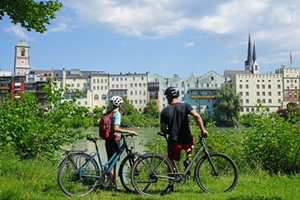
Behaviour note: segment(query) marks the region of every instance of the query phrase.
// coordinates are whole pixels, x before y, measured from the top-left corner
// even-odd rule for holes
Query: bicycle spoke
[[[203,191],[211,193],[226,192],[232,190],[235,186],[237,182],[238,174],[237,168],[234,162],[227,156],[219,153],[215,153],[210,155],[213,165],[211,165],[210,161],[207,157],[200,160],[196,167],[196,180],[199,186]]]
[[[142,156],[134,165],[132,171],[132,182],[134,187],[140,194],[147,195],[155,195],[159,194],[169,185],[169,181],[170,177],[168,177],[168,173],[173,173],[172,167],[170,163],[162,156],[158,154],[147,154]]]
[[[78,154],[73,154],[66,158],[60,165],[58,175],[58,179],[59,185],[63,192],[70,196],[83,196],[89,193],[94,190],[98,183],[99,178],[91,177],[89,176],[99,176],[100,172],[97,163],[93,160],[87,165],[81,168],[87,161],[91,159],[89,155],[81,153],[76,153]],[[78,173],[80,169],[81,173]]]

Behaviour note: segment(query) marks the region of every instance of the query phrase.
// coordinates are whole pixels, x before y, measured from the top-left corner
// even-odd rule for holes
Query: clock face
[[[24,65],[25,64],[25,60],[23,59],[21,59],[20,62],[20,64]]]

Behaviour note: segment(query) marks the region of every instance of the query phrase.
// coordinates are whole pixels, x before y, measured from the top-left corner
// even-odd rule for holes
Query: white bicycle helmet
[[[118,105],[124,102],[122,98],[119,96],[113,96],[112,98],[111,96],[110,102],[111,102],[113,106],[120,106]]]

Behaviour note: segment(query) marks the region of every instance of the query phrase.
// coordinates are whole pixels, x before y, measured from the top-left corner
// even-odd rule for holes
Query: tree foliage
[[[230,84],[224,84],[217,90],[216,101],[215,114],[214,114],[216,122],[218,126],[222,126],[231,127],[237,124],[238,124],[239,116],[240,109],[242,108],[241,106],[239,94],[238,96],[233,89]]]
[[[50,78],[48,84],[45,84],[44,88],[47,98],[45,102],[46,106],[41,106],[34,94],[27,92],[22,93],[22,98],[17,99],[10,96],[5,97],[2,101],[0,107],[0,144],[1,148],[0,151],[10,149],[14,154],[19,155],[22,159],[43,157],[44,158],[54,158],[55,154],[62,149],[62,146],[74,144],[77,140],[86,137],[81,132],[79,128],[82,127],[90,127],[92,124],[92,118],[85,116],[87,109],[77,105],[76,104],[77,99],[82,95],[78,90],[73,99],[67,99],[65,94],[70,90],[67,88],[58,88],[58,81],[51,80]]]
[[[153,118],[156,119],[158,119],[160,116],[160,112],[159,112],[157,104],[155,100],[151,99],[149,99],[151,100],[147,103],[145,108],[144,109],[143,114]]]
[[[0,0],[0,19],[1,21],[6,13],[11,20],[12,24],[16,24],[20,23],[21,26],[29,31],[34,30],[40,33],[44,33],[47,29],[45,24],[49,25],[51,20],[56,18],[55,12],[59,11],[63,5],[57,0],[41,1],[37,2],[33,0]]]

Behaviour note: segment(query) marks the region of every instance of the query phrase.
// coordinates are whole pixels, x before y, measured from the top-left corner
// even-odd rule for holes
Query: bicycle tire
[[[135,190],[132,185],[131,180],[131,170],[134,162],[137,156],[136,154],[132,153],[128,155],[127,155],[122,161],[119,168],[119,173],[120,181],[122,185],[126,190],[127,191],[131,193],[135,192]]]
[[[58,174],[58,183],[62,191],[66,194],[70,196],[84,196],[92,192],[97,186],[100,178],[81,176],[80,175],[77,169],[87,162],[88,160],[92,160],[91,161],[88,166],[84,169],[83,173],[89,175],[100,176],[100,172],[99,167],[97,163],[90,155],[83,153],[73,153],[65,158],[61,163],[59,167]]]
[[[137,158],[132,168],[131,177],[132,184],[135,190],[140,194],[145,196],[149,196],[161,194],[169,185],[168,173],[173,173],[174,171],[171,163],[167,157],[159,154],[153,153],[147,153]]]
[[[216,152],[210,152],[209,155],[216,170],[216,174],[214,171],[207,155],[203,156],[198,162],[195,169],[195,173],[196,181],[199,187],[205,192],[209,193],[213,193],[228,192],[234,189],[238,181],[238,169],[234,161],[228,156],[222,153]]]

